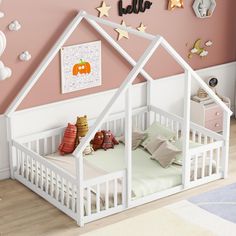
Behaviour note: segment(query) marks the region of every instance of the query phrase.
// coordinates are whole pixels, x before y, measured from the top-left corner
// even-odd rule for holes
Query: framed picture
[[[102,85],[101,70],[101,41],[96,41],[94,42],[86,43],[72,46],[68,46],[61,48],[61,84],[62,94],[80,90],[98,86]]]

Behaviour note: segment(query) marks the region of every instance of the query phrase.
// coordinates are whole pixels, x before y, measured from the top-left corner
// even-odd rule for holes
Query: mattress
[[[132,152],[132,183],[133,197],[138,198],[173,187],[181,184],[181,166],[173,165],[166,169],[160,166],[158,162],[150,159],[151,155],[141,148],[138,148]],[[107,151],[101,150],[97,150],[93,155],[89,155],[85,156],[86,167],[88,163],[94,166],[99,169],[105,173],[110,173],[116,171],[121,170],[125,168],[125,154],[124,156],[125,149],[123,144],[119,144],[113,149],[108,149]],[[71,174],[75,176],[76,172],[75,165],[75,158],[71,155],[61,156],[58,152],[51,155],[45,157],[53,163],[61,167]],[[85,179],[88,179],[89,173],[87,173],[87,168],[84,171]]]
[[[171,165],[170,167],[166,168],[161,167],[157,161],[151,159],[151,155],[146,151],[142,148],[138,148],[132,152],[132,186],[133,198],[139,198],[177,186],[182,184],[182,166],[176,165]],[[84,173],[85,179],[96,177],[100,173],[108,173],[124,169],[125,167],[125,147],[122,143],[118,145],[116,145],[114,149],[108,149],[107,151],[101,150],[97,150],[93,155],[89,155],[85,156],[84,161],[86,164],[86,166],[93,166],[97,170],[95,174],[88,173],[87,167],[84,169]],[[54,153],[45,157],[45,158],[64,169],[72,175],[76,176],[75,159],[72,155],[68,155],[62,156],[58,153]],[[201,165],[199,165],[198,173],[200,176],[201,170]],[[215,170],[215,165],[213,162],[213,173]],[[193,170],[191,173],[191,179],[193,179]],[[205,168],[207,172],[209,168]],[[206,172],[205,175],[208,175]],[[207,160],[206,163],[207,166]]]

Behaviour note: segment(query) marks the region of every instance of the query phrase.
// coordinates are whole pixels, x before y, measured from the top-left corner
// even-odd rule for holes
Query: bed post
[[[77,224],[81,227],[85,226],[84,225],[84,200],[83,195],[84,197],[84,193],[83,180],[84,182],[83,175],[83,157],[82,152],[79,152],[79,156],[78,154],[75,158],[76,170],[77,194],[77,202],[76,200],[77,206],[77,213],[78,217],[77,220]]]
[[[223,133],[224,143],[222,151],[222,160],[221,164],[223,173],[223,178],[227,178],[228,174],[228,168],[229,150],[229,145],[230,127],[230,114],[226,111],[224,111],[223,118]]]
[[[125,138],[125,152],[126,170],[127,174],[126,175],[126,207],[128,208],[130,205],[131,200],[132,184],[132,84],[131,84],[126,91],[125,110]]]
[[[185,189],[186,188],[187,188],[189,184],[190,180],[190,165],[189,150],[189,146],[190,126],[190,106],[191,86],[191,74],[189,70],[185,70],[184,81],[185,79],[184,92],[185,90],[184,99],[184,115],[182,131],[183,133],[183,147],[182,145],[183,159],[182,178],[182,183]]]
[[[147,81],[147,90],[146,88],[147,96],[147,105],[148,109],[147,118],[146,127],[147,125],[146,129],[147,128],[151,125],[151,116],[150,112],[151,112],[152,99],[153,93],[152,94],[153,86],[153,81]]]

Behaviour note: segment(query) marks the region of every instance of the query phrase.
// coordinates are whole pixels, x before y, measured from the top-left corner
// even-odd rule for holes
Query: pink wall
[[[7,37],[7,48],[1,59],[7,65],[13,69],[13,76],[9,79],[5,81],[0,81],[0,113],[3,113],[13,98],[14,98],[52,46],[79,9],[83,9],[92,14],[97,15],[97,10],[94,9],[102,2],[97,0],[90,1],[86,0],[42,0],[38,1],[26,0],[8,0],[3,2],[0,6],[1,11],[4,11],[6,16],[0,20],[0,29],[4,31]],[[119,23],[123,19],[132,27],[136,27],[142,22],[148,27],[147,32],[154,34],[159,34],[164,36],[189,63],[195,69],[207,67],[214,65],[235,61],[236,57],[235,52],[235,14],[236,0],[230,0],[224,1],[218,0],[216,10],[212,18],[202,20],[196,17],[191,7],[193,1],[185,0],[185,9],[177,9],[172,12],[166,11],[167,0],[153,1],[153,5],[150,11],[136,15],[127,15],[124,18],[118,16],[117,7],[118,0],[106,0],[112,7],[109,19]],[[130,68],[124,60],[115,52],[111,48],[106,42],[102,47],[103,63],[102,61],[103,77],[103,85],[96,88],[79,91],[64,95],[60,94],[60,67],[59,54],[54,60],[21,105],[20,109],[48,103],[88,94],[118,87],[121,82],[128,73]],[[163,50],[159,49],[150,62],[146,67],[155,78],[176,74],[182,71]],[[195,40],[200,37],[205,40],[213,40],[214,44],[209,51],[209,57],[202,59],[195,57],[189,61],[187,57],[188,50],[192,45]],[[97,40],[101,38],[88,24],[84,23],[74,32],[67,45]],[[120,43],[134,58],[138,58],[145,49],[147,42],[134,36],[130,36],[130,40],[121,39]],[[10,32],[7,28],[8,24],[15,19],[19,20],[22,25],[22,29],[18,32]],[[32,55],[32,59],[28,62],[22,62],[18,60],[19,53],[27,49]],[[115,31],[111,29],[106,29],[115,39],[117,35]],[[140,77],[137,81],[141,81]]]

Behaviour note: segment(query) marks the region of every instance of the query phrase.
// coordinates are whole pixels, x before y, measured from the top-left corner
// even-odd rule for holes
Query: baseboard
[[[10,177],[10,169],[8,168],[4,168],[6,169],[1,169],[0,172],[0,180],[9,179]]]

